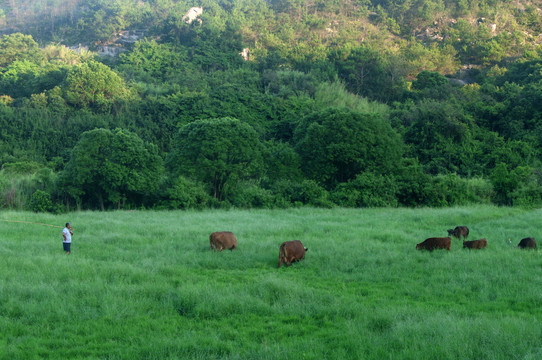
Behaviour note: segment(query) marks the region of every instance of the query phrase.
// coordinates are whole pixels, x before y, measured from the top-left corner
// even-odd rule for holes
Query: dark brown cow
[[[219,252],[225,249],[233,250],[237,248],[237,241],[235,236],[232,232],[226,231],[222,231],[220,232],[214,232],[210,234],[210,248],[211,250],[215,249],[219,251]]]
[[[467,226],[458,226],[453,229],[448,229],[447,231],[449,236],[452,236],[458,239],[462,238],[465,239],[467,238],[469,234],[469,230]]]
[[[476,249],[482,249],[486,247],[487,247],[487,240],[484,238],[482,238],[482,239],[470,241],[464,241],[463,244],[463,248]]]
[[[416,245],[416,249],[419,250],[425,250],[432,251],[435,249],[445,249],[450,250],[451,248],[451,238],[449,237],[432,237],[434,238],[429,238],[424,241],[423,242]]]
[[[528,237],[521,240],[517,247],[523,249],[535,249],[537,248],[535,240],[533,237]]]
[[[297,240],[288,241],[281,244],[279,252],[279,260],[278,267],[280,268],[284,262],[288,267],[293,261],[298,261],[303,259],[305,255],[305,251],[309,250],[302,245],[301,241]]]

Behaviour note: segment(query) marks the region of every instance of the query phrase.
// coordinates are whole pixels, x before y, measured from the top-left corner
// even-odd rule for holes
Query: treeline
[[[181,18],[194,3],[136,2],[149,11],[135,11],[130,1],[103,2],[86,0],[75,13],[87,22],[77,21],[94,43],[108,40],[95,34],[106,29],[102,23],[88,21],[91,14],[108,22],[117,7],[119,27],[105,31],[111,35],[130,24],[149,29],[149,37],[139,41],[116,59],[98,59],[92,51],[75,51],[58,44],[39,45],[34,36],[15,33],[0,38],[0,207],[58,212],[75,209],[248,207],[333,206],[445,206],[478,203],[537,206],[542,202],[542,61],[536,43],[509,31],[492,33],[494,5],[503,1],[352,2],[348,1],[206,1],[200,20],[189,24]],[[510,16],[503,26],[536,30],[540,23],[529,18],[534,10],[526,1],[524,10],[515,14],[503,4],[503,13]],[[443,37],[426,43],[404,34],[416,32],[420,25],[437,26]],[[462,79],[449,79],[465,63],[474,64]],[[248,46],[251,55],[248,61],[238,54]],[[448,21],[450,15],[459,16],[455,22]]]

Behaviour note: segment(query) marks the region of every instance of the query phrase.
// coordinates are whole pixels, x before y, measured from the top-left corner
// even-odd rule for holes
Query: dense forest
[[[342,206],[346,207],[449,206],[476,203],[533,207],[542,204],[542,2],[538,0],[217,0],[186,1],[155,0],[0,0],[0,208],[58,212],[80,209],[168,209],[241,207]]]

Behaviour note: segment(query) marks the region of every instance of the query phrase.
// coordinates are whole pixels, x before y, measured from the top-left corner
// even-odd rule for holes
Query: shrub
[[[434,202],[433,206],[446,206],[463,205],[468,203],[467,186],[466,182],[457,175],[455,174],[449,174],[447,175],[438,175],[431,178],[431,185]]]
[[[542,173],[538,170],[532,170],[530,174],[525,177],[518,185],[517,187],[511,194],[512,201],[514,206],[519,206],[523,207],[532,208],[539,206],[542,202]]]
[[[204,186],[182,176],[179,176],[167,186],[164,192],[165,200],[162,201],[161,206],[171,209],[203,208],[211,204],[211,198],[205,190]]]
[[[303,205],[310,205],[320,207],[332,207],[333,203],[328,199],[329,195],[327,191],[312,180],[305,180],[301,183],[287,180],[283,180],[274,184],[271,190],[278,198],[276,201],[280,204],[285,201],[296,206]]]
[[[58,212],[58,207],[53,204],[50,194],[44,191],[40,190],[36,190],[33,194],[30,201],[29,207],[31,211],[38,212]]]
[[[233,195],[231,199],[232,206],[243,208],[275,208],[275,198],[270,190],[263,189],[255,184],[242,183],[233,191]]]
[[[2,168],[5,174],[35,174],[43,166],[35,162],[22,161],[22,162],[5,163]]]
[[[467,180],[467,191],[470,197],[471,203],[477,203],[490,204],[492,199],[494,195],[494,190],[490,180],[481,178],[472,178]]]
[[[331,194],[331,200],[338,205],[352,207],[398,207],[397,193],[399,188],[394,177],[381,175],[370,172],[366,172],[359,175],[353,180],[339,185]]]
[[[416,160],[410,159],[404,159],[402,165],[397,171],[396,177],[397,189],[397,198],[400,205],[411,207],[425,205],[429,205],[431,197],[430,188],[427,186],[430,182],[430,176],[423,171],[423,167]]]

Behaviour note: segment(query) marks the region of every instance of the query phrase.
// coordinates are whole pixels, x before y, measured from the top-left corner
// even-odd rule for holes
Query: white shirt
[[[66,243],[71,243],[71,235],[70,230],[66,227],[65,227],[62,232],[63,236],[63,242]]]

